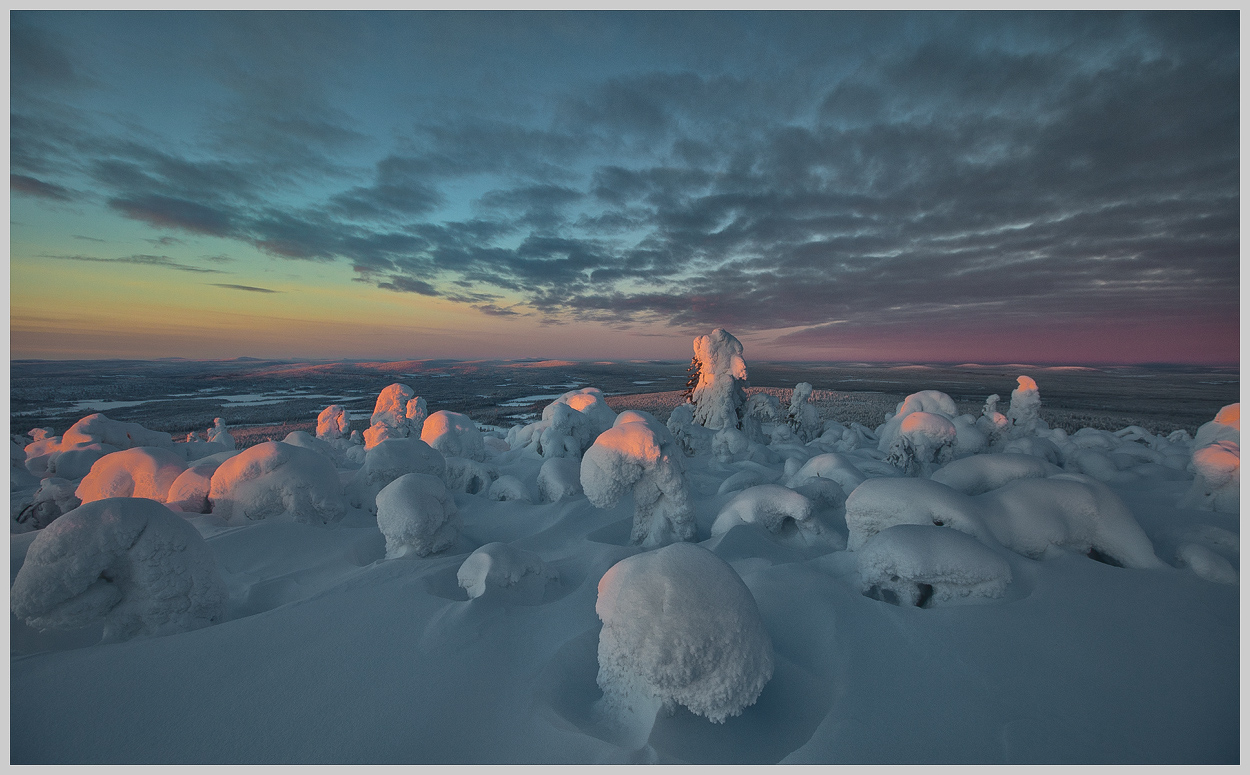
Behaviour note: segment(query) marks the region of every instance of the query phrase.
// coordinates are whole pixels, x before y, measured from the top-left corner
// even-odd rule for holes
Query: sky
[[[1239,362],[1239,20],[1238,13],[1010,13],[10,12],[10,302],[12,358],[460,358],[679,359],[691,356],[691,338],[722,326],[743,341],[750,360],[1235,364]]]

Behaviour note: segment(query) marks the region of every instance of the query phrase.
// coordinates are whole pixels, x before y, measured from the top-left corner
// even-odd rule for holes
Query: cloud
[[[281,291],[260,287],[236,284],[214,283],[209,283],[208,285],[227,289],[268,294],[281,293]]]
[[[106,240],[98,238],[88,236],[78,235],[72,235],[74,239],[93,242],[101,243],[105,243]]]
[[[198,267],[177,262],[169,256],[157,255],[136,255],[114,258],[104,258],[81,255],[52,255],[44,254],[39,257],[53,259],[95,263],[116,264],[129,264],[160,267],[180,271],[204,274],[208,273],[219,274],[225,273],[220,270]]]
[[[69,190],[59,185],[48,183],[32,177],[11,173],[10,178],[12,191],[52,200],[61,201],[72,201],[74,197]]]

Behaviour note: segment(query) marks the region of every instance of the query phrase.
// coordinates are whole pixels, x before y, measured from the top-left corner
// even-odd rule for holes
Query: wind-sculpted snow
[[[209,496],[213,514],[236,524],[268,519],[317,524],[334,522],[342,518],[346,510],[343,488],[333,464],[319,453],[279,442],[264,442],[224,461],[211,476]]]
[[[1017,479],[979,496],[967,496],[933,480],[895,479],[869,479],[847,498],[845,518],[850,533],[847,548],[858,550],[875,534],[894,525],[905,524],[946,526],[988,542],[996,542],[1026,557],[1041,558],[1051,546],[1084,553],[1094,553],[1130,568],[1162,568],[1151,542],[1118,496],[1103,484],[1090,477],[1077,474],[1062,473],[1043,479]]]
[[[598,683],[604,692],[603,706],[609,715],[628,716],[630,701],[652,699],[657,711],[660,703],[682,706],[719,724],[753,704],[773,674],[773,647],[751,592],[729,565],[701,546],[676,544],[620,560],[600,579],[595,610],[603,624],[598,647]]]
[[[147,498],[161,502],[165,501],[172,485],[187,468],[186,462],[170,449],[157,447],[135,447],[106,455],[98,460],[78,486],[76,495],[84,503],[109,498],[124,497]]]
[[[933,473],[930,478],[966,495],[977,495],[999,488],[1016,479],[1029,478],[1042,478],[1060,473],[1061,469],[1035,456],[1013,453],[1000,453],[973,456],[950,462]]]
[[[377,524],[386,541],[386,557],[393,558],[412,552],[420,557],[447,549],[455,540],[460,524],[459,514],[453,498],[441,480],[428,474],[410,473],[399,477],[381,490],[377,496]]]
[[[546,581],[557,578],[558,574],[547,566],[537,554],[500,542],[494,542],[485,545],[472,552],[457,571],[457,581],[460,587],[465,589],[470,599],[476,599],[494,590],[516,590],[528,580],[533,579],[544,585]]]
[[[384,441],[365,452],[363,465],[355,474],[346,488],[346,494],[350,504],[354,507],[365,509],[376,514],[375,498],[382,489],[400,476],[410,473],[423,473],[441,478],[445,476],[447,468],[445,458],[422,440],[414,438],[395,438]]]
[[[64,515],[36,535],[10,591],[12,614],[36,628],[75,629],[103,622],[106,640],[119,640],[138,635],[163,635],[207,626],[223,619],[227,595],[211,550],[195,528],[157,502],[140,498],[111,498],[88,503]]]
[[[972,536],[932,525],[899,524],[880,531],[867,540],[855,554],[862,593],[870,597],[897,604],[923,606],[969,599],[1002,597],[1012,577],[1010,566],[992,550]]]
[[[822,532],[821,526],[813,517],[813,504],[809,499],[789,488],[771,484],[761,484],[742,491],[721,509],[710,531],[713,537],[723,534],[739,524],[758,524],[772,533],[780,533],[788,519],[804,534],[818,534]]]
[[[583,491],[580,479],[581,467],[579,460],[567,458],[551,458],[544,461],[539,471],[537,479],[538,487],[545,502],[557,502],[565,497],[581,495]]]
[[[645,413],[630,411],[618,416],[616,426],[600,435],[582,458],[580,478],[582,488],[592,504],[599,508],[611,508],[628,492],[632,491],[636,505],[630,542],[646,547],[660,546],[673,541],[689,541],[695,538],[695,524],[681,451],[667,428]]]

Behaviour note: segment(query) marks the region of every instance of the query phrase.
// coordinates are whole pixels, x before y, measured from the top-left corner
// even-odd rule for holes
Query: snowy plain
[[[205,483],[199,512],[187,484],[167,516],[194,527],[213,557],[224,595],[213,623],[124,631],[114,613],[145,592],[124,586],[114,558],[87,572],[50,612],[78,626],[42,630],[11,614],[11,762],[20,763],[1239,763],[1239,513],[1226,496],[1197,492],[1203,447],[1239,442],[1239,416],[1183,436],[1134,430],[1061,434],[1039,422],[1023,379],[1019,397],[968,415],[928,391],[875,428],[737,393],[747,375],[727,341],[706,343],[705,417],[677,410],[667,421],[615,412],[589,390],[559,392],[542,415],[505,433],[462,428],[398,390],[369,417],[385,438],[366,451],[333,427],[236,456],[132,431],[138,449],[174,451]],[[11,539],[11,606],[38,598],[18,576],[37,540],[72,528],[73,501],[45,500],[45,528],[15,522]],[[48,471],[28,437],[13,445],[12,513],[25,515]],[[710,670],[728,689],[677,688],[676,701],[662,702],[666,687]],[[117,504],[118,479],[88,487],[74,488],[97,504]],[[290,473],[276,504],[265,502],[263,470]],[[673,538],[688,526],[701,553],[673,559]],[[129,462],[131,493],[163,481]],[[1054,510],[1038,511],[1013,493],[1054,494]],[[123,446],[113,427],[96,422],[97,443]],[[940,498],[910,498],[908,482],[940,491]],[[318,487],[329,494],[304,506],[292,494]],[[605,613],[604,588],[623,601],[630,607]],[[734,615],[702,621],[699,602]],[[749,596],[719,598],[738,578]],[[127,547],[108,555],[138,568]],[[706,655],[729,643],[725,665]],[[419,485],[420,496],[383,495]]]

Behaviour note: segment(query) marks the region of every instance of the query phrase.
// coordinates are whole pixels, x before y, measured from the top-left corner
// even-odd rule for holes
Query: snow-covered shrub
[[[337,441],[348,436],[350,423],[346,407],[336,404],[327,407],[318,414],[316,432],[316,438],[320,439],[329,443]]]
[[[510,448],[521,447],[544,457],[579,457],[599,433],[611,427],[618,415],[608,406],[599,388],[588,387],[567,392],[544,408],[541,420],[524,426],[516,426],[509,431],[506,440]]]
[[[194,462],[171,484],[165,500],[167,506],[177,511],[193,513],[207,513],[212,510],[208,500],[211,483],[211,478],[222,462],[240,453],[231,450],[218,453]]]
[[[938,415],[949,420],[957,415],[957,409],[954,400],[944,393],[936,390],[925,390],[909,395],[896,406],[896,410],[884,423],[876,429],[878,451],[889,454],[900,432],[902,424],[909,415],[918,412],[923,412]]]
[[[459,529],[460,519],[453,497],[439,478],[427,474],[411,473],[399,477],[382,489],[377,495],[377,520],[379,528],[386,540],[386,556],[391,559],[411,552],[423,556],[448,548],[454,541]]]
[[[38,489],[34,494],[31,502],[13,518],[16,523],[30,529],[43,529],[60,516],[80,506],[82,502],[75,494],[76,483],[65,479],[50,477],[42,480]]]
[[[773,468],[748,460],[732,464],[737,468],[741,469],[724,480],[717,491],[718,495],[740,490],[760,484],[775,483],[782,474]]]
[[[1044,430],[1045,426],[1040,417],[1041,399],[1037,384],[1031,377],[1021,375],[1017,378],[1018,386],[1012,391],[1010,404],[1006,417],[1009,423],[1008,434],[1013,438],[1031,435],[1040,428]]]
[[[556,579],[559,575],[547,566],[538,555],[532,552],[516,548],[507,543],[496,542],[485,545],[472,552],[456,572],[459,586],[465,589],[471,600],[481,597],[492,588],[517,590],[529,578],[540,582],[543,587],[548,580]]]
[[[1236,514],[1239,510],[1239,443],[1229,440],[1221,440],[1196,449],[1193,454],[1192,463],[1195,473],[1194,484],[1183,502],[1186,506]]]
[[[989,436],[977,426],[977,418],[970,415],[958,415],[950,420],[956,430],[956,438],[952,448],[952,454],[954,458],[961,458],[986,452],[989,447]]]
[[[11,612],[38,629],[74,629],[103,621],[106,640],[118,640],[138,635],[162,635],[207,626],[223,619],[227,595],[210,548],[194,527],[157,502],[139,498],[112,498],[88,503],[65,514],[35,536],[11,589]]]
[[[24,466],[29,474],[42,479],[48,476],[48,463],[52,456],[61,450],[61,436],[42,435],[24,447]],[[41,432],[46,429],[33,429],[30,433]]]
[[[212,476],[208,498],[214,514],[230,522],[241,523],[251,520],[274,519],[305,523],[331,523],[341,518],[346,510],[343,488],[333,464],[320,453],[278,442],[265,442],[247,449],[221,463]]]
[[[1177,551],[1177,558],[1183,567],[1188,567],[1197,575],[1202,578],[1215,583],[1234,585],[1238,584],[1239,577],[1237,572],[1228,560],[1204,546],[1193,543],[1181,544]]]
[[[1005,453],[1023,454],[1033,456],[1055,465],[1061,465],[1064,461],[1064,456],[1060,449],[1051,440],[1037,436],[1029,436],[1008,440],[995,450]]]
[[[603,622],[598,649],[598,684],[604,690],[603,706],[611,716],[628,717],[635,702],[645,705],[650,701],[650,719],[642,721],[648,730],[660,705],[680,705],[719,724],[754,703],[773,674],[773,649],[751,592],[728,564],[706,549],[693,544],[676,544],[624,559],[609,569],[599,582],[596,612]]]
[[[586,452],[581,463],[580,479],[584,492],[597,508],[611,508],[631,489],[634,495],[635,511],[631,542],[646,547],[658,546],[673,541],[694,540],[695,526],[683,461],[683,454],[667,429],[644,412],[626,412],[619,416],[616,426],[601,434]]]
[[[177,454],[170,449],[157,447],[135,447],[106,455],[98,460],[78,486],[76,495],[84,503],[108,498],[123,497],[147,498],[161,502],[166,500],[171,485],[187,468],[186,462]]]
[[[788,424],[803,443],[807,443],[818,437],[823,432],[823,425],[816,407],[809,401],[814,388],[810,383],[802,382],[797,385],[793,391],[787,415]]]
[[[513,475],[503,475],[490,484],[487,493],[487,499],[495,501],[518,501],[528,503],[530,499],[528,489],[522,481]]]
[[[999,488],[1016,479],[1029,478],[1042,478],[1060,473],[1061,469],[1035,456],[1013,453],[995,453],[978,455],[953,461],[934,472],[930,477],[931,481],[938,482],[966,495],[976,495]]]
[[[925,607],[930,605],[972,598],[997,598],[1002,596],[1012,577],[1010,566],[989,547],[967,534],[930,525],[895,525],[876,534],[863,544],[856,555],[861,591],[864,595],[890,603]]]
[[[375,498],[381,489],[401,476],[410,473],[422,473],[443,478],[446,472],[446,462],[442,455],[420,439],[412,438],[398,438],[386,440],[365,452],[363,464],[346,487],[346,494],[350,505],[376,513]]]
[[[732,427],[728,427],[716,432],[712,437],[711,451],[717,462],[726,463],[749,459],[751,441],[743,432]]]
[[[809,499],[794,490],[774,484],[763,484],[751,487],[738,494],[721,509],[711,529],[711,535],[715,537],[727,532],[735,526],[741,524],[758,524],[774,534],[782,531],[787,519],[803,533],[818,534],[822,532],[821,526],[813,517],[813,504]]]
[[[223,419],[219,417],[214,419],[214,426],[207,431],[207,436],[208,442],[222,445],[225,450],[233,450],[237,448],[236,442],[232,435],[228,433],[228,429]]]
[[[147,429],[137,423],[114,421],[99,412],[79,419],[61,438],[61,444],[66,447],[98,443],[110,445],[120,450],[135,447],[171,447],[173,443],[170,434]]]
[[[445,457],[446,470],[444,480],[448,488],[454,492],[462,492],[473,495],[481,494],[486,496],[492,483],[500,477],[499,471],[493,466],[472,459],[455,457]]]
[[[379,393],[370,422],[370,427],[363,433],[363,442],[366,450],[371,449],[387,439],[406,438],[420,433],[428,413],[425,400],[416,396],[412,388],[404,384],[396,383],[386,387]]]
[[[953,446],[958,436],[954,424],[944,415],[922,411],[916,411],[906,415],[901,422],[887,453],[886,461],[909,475],[927,474],[936,466],[941,465],[950,460],[953,454]]]
[[[723,329],[717,328],[709,335],[697,337],[693,344],[695,355],[701,365],[698,381],[692,393],[692,402],[694,406],[694,422],[716,431],[725,428],[741,428],[746,401],[745,384],[747,377],[746,364],[742,357],[743,347],[737,339]]]
[[[447,457],[460,457],[480,461],[487,460],[487,454],[481,434],[473,420],[462,414],[443,410],[432,414],[426,418],[420,434],[420,439]]]
[[[583,493],[580,478],[581,465],[579,460],[568,458],[552,458],[545,461],[540,468],[537,479],[538,487],[545,502],[555,502],[566,496],[575,496]]]

